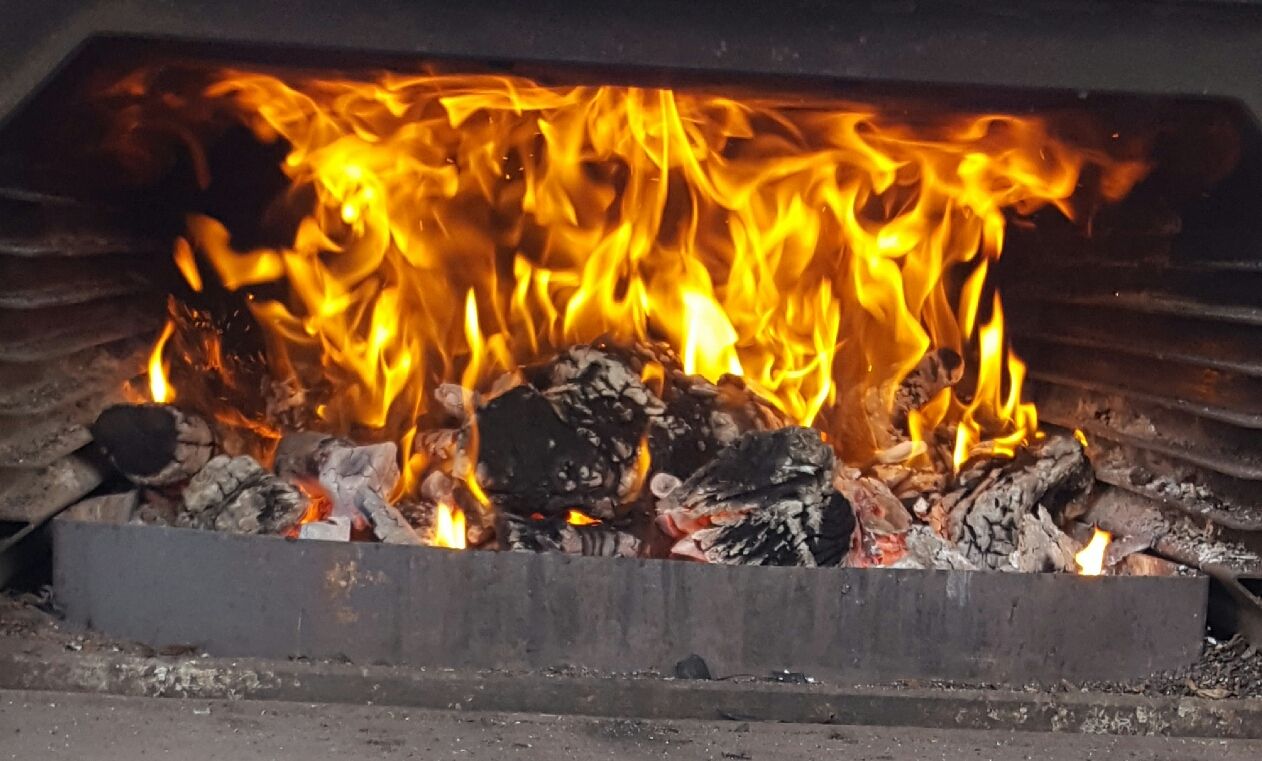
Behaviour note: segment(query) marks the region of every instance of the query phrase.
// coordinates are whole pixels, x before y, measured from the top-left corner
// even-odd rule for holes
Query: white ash
[[[918,524],[910,527],[905,534],[906,553],[889,567],[899,569],[942,570],[978,570],[978,567],[953,545],[932,531],[928,526]]]
[[[1013,570],[1026,573],[1053,572],[1073,573],[1078,569],[1074,557],[1083,546],[1059,529],[1046,509],[1039,504],[1033,513],[1024,513],[1019,517],[1016,547],[1003,570]]]

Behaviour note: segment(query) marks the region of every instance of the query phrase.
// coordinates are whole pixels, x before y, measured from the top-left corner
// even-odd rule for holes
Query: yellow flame
[[[1113,536],[1108,532],[1096,527],[1092,539],[1082,550],[1075,555],[1075,561],[1078,566],[1080,575],[1086,575],[1090,576],[1101,575],[1103,571],[1106,552]]]
[[[177,236],[175,243],[173,255],[174,262],[191,289],[195,292],[201,292],[203,288],[203,283],[200,272],[197,267],[193,251],[187,239]]]
[[[464,512],[457,507],[442,502],[437,505],[432,543],[433,546],[455,549],[466,549],[466,522]]]
[[[612,86],[552,87],[519,78],[487,75],[384,75],[374,81],[301,79],[225,70],[204,93],[248,123],[263,142],[286,141],[283,165],[303,217],[289,245],[238,251],[223,223],[202,215],[189,218],[187,237],[230,290],[281,282],[283,298],[260,296],[247,302],[269,337],[269,359],[302,377],[323,374],[338,390],[322,417],[403,442],[427,409],[435,383],[458,380],[470,389],[558,347],[607,336],[617,340],[667,340],[690,371],[714,380],[733,373],[799,423],[820,425],[843,454],[857,460],[877,447],[854,390],[893,389],[930,348],[951,348],[976,370],[974,388],[948,392],[915,418],[919,436],[954,425],[956,467],[983,441],[996,453],[1010,453],[1038,428],[1033,406],[1020,401],[1025,366],[1008,350],[997,293],[986,325],[975,327],[1004,238],[1006,213],[1027,214],[1049,204],[1070,215],[1075,188],[1090,181],[1106,199],[1126,194],[1145,168],[1066,143],[1042,118],[999,114],[927,115],[910,122],[865,105],[730,97],[704,92]],[[188,278],[192,255],[176,248],[177,261]]]
[[[581,526],[590,525],[599,525],[601,521],[591,517],[577,510],[571,509],[566,513],[566,522],[571,525]]]
[[[175,328],[174,320],[168,319],[152,350],[148,365],[148,379],[151,401],[159,403],[170,403],[174,398],[174,390],[169,383],[167,374],[169,366],[164,360],[163,355],[167,343],[173,335]]]
[[[1075,428],[1073,432],[1074,437],[1084,449],[1089,446],[1088,439],[1084,432],[1080,428]]]

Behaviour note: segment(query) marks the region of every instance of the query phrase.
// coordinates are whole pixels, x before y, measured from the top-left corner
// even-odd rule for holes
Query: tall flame
[[[1000,298],[987,278],[1004,245],[1005,213],[1027,214],[1049,204],[1072,216],[1075,189],[1090,176],[1099,197],[1120,198],[1144,172],[1143,166],[1068,145],[1041,118],[990,114],[897,121],[869,106],[728,98],[701,92],[627,87],[549,87],[520,78],[474,75],[383,76],[375,81],[292,79],[227,70],[204,93],[233,109],[265,141],[285,140],[289,149],[282,166],[303,216],[288,246],[238,250],[223,223],[204,215],[189,218],[187,239],[231,290],[283,281],[287,290],[247,302],[268,334],[272,361],[285,368],[313,366],[341,391],[328,400],[322,418],[407,441],[437,382],[457,380],[471,388],[552,348],[601,337],[668,340],[689,371],[708,377],[736,374],[799,423],[821,425],[844,454],[857,456],[877,446],[851,395],[858,388],[893,389],[930,348],[952,348],[977,370],[974,388],[938,397],[911,422],[920,431],[954,425],[956,466],[984,441],[994,453],[1009,453],[1038,427],[1034,408],[1020,400],[1024,366],[1007,348]],[[191,250],[177,249],[177,260],[193,287],[200,287]]]
[[[174,392],[168,380],[168,366],[164,359],[165,348],[174,333],[176,325],[173,319],[168,319],[152,350],[148,366],[148,379],[151,401],[159,403],[166,403],[174,400]]]

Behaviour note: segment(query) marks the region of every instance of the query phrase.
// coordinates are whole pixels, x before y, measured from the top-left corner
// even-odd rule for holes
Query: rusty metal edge
[[[157,647],[184,643],[221,656],[348,658],[355,662],[450,668],[532,670],[572,667],[612,672],[667,671],[691,652],[704,656],[717,675],[760,674],[786,669],[840,682],[884,682],[907,679],[1016,683],[1040,681],[1137,678],[1190,664],[1200,655],[1209,585],[1205,578],[1072,577],[1063,575],[881,570],[723,567],[681,562],[442,550],[372,544],[296,541],[180,529],[74,522],[63,517],[54,521],[54,585],[69,624]]]

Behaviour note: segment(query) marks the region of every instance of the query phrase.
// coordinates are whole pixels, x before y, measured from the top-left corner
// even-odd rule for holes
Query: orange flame
[[[176,325],[173,319],[168,319],[152,350],[148,366],[148,378],[151,401],[158,403],[168,403],[174,399],[174,391],[168,380],[168,370],[169,366],[163,359],[164,350],[175,330]]]
[[[1078,566],[1080,575],[1095,576],[1102,574],[1104,566],[1105,556],[1112,539],[1111,533],[1095,527],[1092,539],[1082,550],[1075,555],[1075,561]]]
[[[455,549],[466,549],[466,524],[464,512],[460,509],[442,501],[437,507],[432,544],[434,546]]]
[[[1120,198],[1142,175],[1146,167],[1069,145],[1038,117],[991,114],[895,120],[875,107],[726,97],[701,92],[627,87],[550,87],[519,78],[484,75],[381,76],[377,81],[293,79],[227,70],[204,93],[233,109],[265,141],[285,140],[290,148],[282,164],[305,214],[288,246],[237,251],[224,224],[203,215],[189,218],[187,237],[230,290],[283,281],[287,295],[247,302],[269,337],[270,360],[279,367],[315,369],[338,388],[321,419],[381,431],[382,436],[409,442],[438,382],[458,380],[469,389],[558,347],[610,335],[614,340],[667,340],[690,371],[712,379],[735,374],[797,422],[829,428],[833,444],[853,459],[876,447],[861,411],[847,401],[856,388],[893,389],[931,347],[952,348],[977,372],[974,388],[937,397],[913,418],[914,437],[954,425],[956,467],[979,446],[1008,455],[1038,428],[1034,407],[1020,400],[1025,368],[1006,345],[1002,308],[988,275],[1003,249],[1006,213],[1028,214],[1048,204],[1071,216],[1076,187],[1090,182],[1105,199]],[[181,271],[196,273],[191,252],[176,248]],[[980,307],[989,301],[989,319],[978,329]]]
[[[600,520],[591,517],[575,509],[570,509],[566,515],[566,522],[571,525],[579,526],[596,525],[602,524]]]

